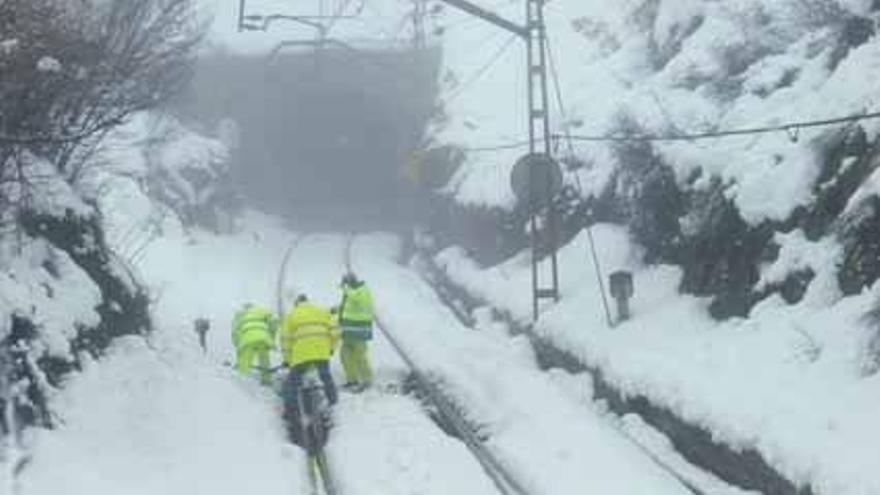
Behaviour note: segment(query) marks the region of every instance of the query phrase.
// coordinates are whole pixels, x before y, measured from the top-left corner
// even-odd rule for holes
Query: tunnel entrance
[[[235,121],[240,141],[233,157],[234,181],[248,203],[267,212],[285,215],[299,228],[342,230],[395,229],[411,225],[419,214],[423,197],[405,173],[413,152],[418,149],[435,106],[437,73],[440,60],[439,50],[354,50],[339,48],[290,52],[274,56],[249,57],[227,54],[204,57],[199,63],[190,93],[185,99],[185,113],[210,126],[225,121]]]

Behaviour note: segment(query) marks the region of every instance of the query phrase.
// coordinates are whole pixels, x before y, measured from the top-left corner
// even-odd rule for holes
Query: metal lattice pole
[[[532,263],[533,318],[537,319],[540,307],[540,300],[547,299],[559,300],[559,285],[557,252],[558,228],[557,216],[552,200],[552,180],[546,180],[539,186],[548,188],[543,191],[536,191],[538,171],[533,169],[530,174],[529,191]],[[551,129],[550,125],[546,43],[546,29],[543,10],[545,0],[527,0],[526,9],[528,84],[530,154],[540,153],[548,157],[551,156]],[[541,276],[539,252],[542,245],[541,233],[548,251],[551,274],[550,286],[544,286],[541,281]],[[538,218],[546,211],[546,222],[541,232],[538,228]]]

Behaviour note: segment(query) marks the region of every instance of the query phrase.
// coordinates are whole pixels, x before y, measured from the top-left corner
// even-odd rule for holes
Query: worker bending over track
[[[251,303],[247,303],[235,314],[233,322],[232,340],[236,351],[236,369],[239,373],[248,374],[254,366],[254,361],[259,362],[257,367],[260,371],[261,382],[265,385],[269,385],[271,381],[270,360],[270,352],[274,347],[275,336],[277,328],[277,319],[269,308]]]

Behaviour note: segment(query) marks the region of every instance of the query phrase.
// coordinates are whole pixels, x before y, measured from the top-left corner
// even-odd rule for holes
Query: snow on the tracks
[[[378,330],[370,348],[370,358],[376,377],[375,387],[360,394],[340,393],[340,401],[333,411],[334,422],[327,448],[331,469],[341,491],[347,495],[402,495],[489,494],[498,492],[463,443],[446,435],[432,420],[414,397],[403,394],[403,383],[408,373],[405,365]],[[304,292],[322,304],[337,304],[340,296],[338,284],[345,269],[345,254],[348,241],[345,236],[326,234],[303,237],[291,256],[284,286],[285,297],[288,301],[295,293]],[[342,382],[342,371],[337,355],[333,360],[333,371],[338,385]]]
[[[304,459],[298,450],[285,444],[277,399],[250,381],[242,379],[220,363],[233,359],[228,326],[236,307],[248,300],[272,304],[277,268],[291,234],[265,216],[249,215],[250,229],[235,235],[219,236],[198,232],[187,233],[171,220],[166,223],[166,235],[149,244],[139,266],[145,281],[158,297],[154,306],[157,328],[148,345],[143,339],[132,337],[116,342],[105,358],[72,377],[52,406],[60,416],[57,430],[37,432],[33,447],[33,464],[24,471],[23,492],[28,495],[101,494],[105,493],[186,495],[259,493],[272,494],[305,492]],[[207,354],[203,355],[197,345],[192,321],[199,316],[208,316],[213,322]]]
[[[771,282],[790,266],[810,266],[818,275],[801,303],[789,306],[777,295],[758,303],[748,318],[714,322],[706,312],[707,300],[678,293],[681,269],[669,265],[645,266],[639,260],[639,250],[620,226],[598,225],[593,229],[601,265],[607,272],[622,269],[633,271],[636,289],[631,305],[634,318],[612,329],[606,325],[585,233],[560,250],[562,300],[542,313],[534,331],[555,345],[602,369],[605,379],[629,396],[642,395],[672,411],[685,420],[711,431],[714,439],[738,449],[755,449],[782,474],[797,483],[810,484],[821,493],[860,495],[880,493],[880,453],[866,438],[877,435],[876,419],[880,406],[877,391],[880,375],[863,375],[865,339],[869,336],[864,318],[880,292],[880,283],[856,296],[839,298],[834,278],[828,276],[836,259],[834,242],[808,242],[799,230],[780,237],[782,253],[776,263],[764,266],[763,279]],[[471,293],[523,323],[531,318],[530,277],[527,252],[491,268],[481,268],[459,249],[450,248],[435,257],[448,276]]]
[[[415,398],[387,391],[380,385],[357,395],[343,394],[334,414],[336,421],[328,447],[328,452],[342,491],[347,495],[405,495],[417,493],[421,495],[472,494],[495,494],[497,490],[462,443],[448,436],[433,423]]]
[[[473,422],[481,423],[489,447],[518,479],[535,494],[602,493],[611,495],[636,493],[669,494],[689,493],[682,485],[650,460],[596,413],[577,402],[552,377],[538,369],[525,341],[504,339],[463,327],[443,305],[428,285],[413,272],[396,264],[397,244],[393,238],[376,236],[359,239],[354,248],[354,265],[374,287],[378,314],[384,323],[417,362],[443,386],[465,409]]]

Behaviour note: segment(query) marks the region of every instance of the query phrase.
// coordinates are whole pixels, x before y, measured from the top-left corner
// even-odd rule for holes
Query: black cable
[[[573,148],[572,141],[603,142],[660,142],[691,141],[749,135],[765,134],[776,132],[786,132],[793,141],[797,139],[799,130],[807,128],[822,127],[845,123],[849,123],[880,118],[880,112],[873,112],[808,121],[791,122],[779,125],[684,134],[628,135],[621,134],[597,135],[572,135],[566,125],[562,125],[564,134],[551,134],[551,139],[565,139],[568,145],[569,151],[573,156]],[[553,78],[556,98],[564,123],[567,118],[554,57],[548,37],[547,42],[548,59]],[[463,148],[469,152],[490,152],[521,148],[530,145],[529,139],[494,145]]]
[[[353,0],[346,0],[341,3],[333,14],[331,19],[327,23],[325,26],[325,36],[329,36],[330,32],[335,25],[344,14],[345,12],[351,4]]]
[[[585,135],[567,135],[555,134],[551,135],[552,139],[570,139],[574,141],[603,142],[660,142],[693,141],[739,136],[764,134],[776,132],[787,132],[793,140],[797,139],[799,130],[808,128],[825,127],[845,123],[852,123],[867,120],[880,119],[880,112],[870,112],[860,114],[808,121],[799,121],[770,126],[737,129],[687,134],[647,134],[643,135],[631,134]],[[484,152],[518,148],[527,146],[530,141],[524,140],[500,144],[475,147],[463,147],[463,151],[474,152]]]
[[[521,148],[529,146],[530,142],[529,140],[522,140],[520,141],[513,141],[508,143],[475,147],[463,147],[462,149],[467,152],[491,152],[498,151]],[[544,142],[540,138],[537,142]]]
[[[486,73],[498,62],[507,50],[517,39],[517,35],[511,35],[476,72],[458,87],[454,91],[449,97],[443,99],[443,103],[447,104],[453,102],[464,93]]]
[[[578,141],[632,142],[690,141],[737,136],[763,134],[777,132],[788,132],[791,138],[796,140],[798,131],[805,128],[824,127],[838,124],[855,122],[880,118],[880,112],[872,112],[846,116],[807,121],[792,122],[778,125],[707,132],[688,134],[650,135],[600,135],[596,136],[584,135],[572,135],[572,139]]]
[[[440,27],[442,28],[444,32],[451,30],[455,30],[461,27],[475,25],[486,21],[474,16],[468,15],[465,17],[452,22],[448,22],[444,25],[442,21],[437,21]],[[507,0],[502,0],[486,7],[487,10],[497,11],[502,10],[508,7],[517,6],[517,4],[508,2]]]
[[[554,54],[550,42],[550,38],[545,33],[545,39],[547,54],[553,82],[555,95],[561,118],[563,123],[562,128],[564,131],[569,150],[570,155],[574,156],[574,149],[572,144],[571,135],[567,123],[568,119],[561,90],[560,79],[557,71]]]
[[[472,453],[485,472],[503,495],[529,495],[529,493],[519,481],[513,477],[507,468],[493,453],[457,409],[455,405],[420,368],[382,321],[381,315],[374,315],[376,327],[389,343],[410,370],[419,387],[435,407],[442,417],[446,419],[452,427],[459,435],[461,440]],[[348,239],[345,254],[345,265],[348,272],[352,271],[352,249],[355,238],[353,233]]]
[[[607,324],[613,328],[614,324],[605,288],[603,271],[597,254],[596,245],[592,229],[592,224],[586,226],[589,248],[596,274],[597,283],[600,294]],[[555,60],[554,53],[551,46],[549,37],[545,36],[546,49],[558,106],[564,124],[567,118],[564,101],[562,94],[560,80],[557,70]],[[566,124],[562,126],[565,132],[566,142],[568,146],[570,155],[574,158],[575,154],[571,135]],[[579,197],[583,197],[583,189],[579,176],[575,173],[575,183]]]
[[[369,0],[368,0],[363,3],[364,8],[370,11],[375,18],[380,19],[386,17],[380,12],[371,4]],[[387,39],[394,39],[387,30],[381,28],[377,30],[382,34]]]

